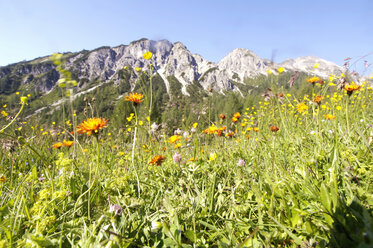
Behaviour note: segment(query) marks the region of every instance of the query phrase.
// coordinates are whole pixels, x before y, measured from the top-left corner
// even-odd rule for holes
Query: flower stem
[[[138,196],[140,199],[140,186],[139,179],[136,168],[135,169],[134,160],[134,156],[136,140],[137,130],[138,119],[137,114],[136,106],[134,104],[135,118],[135,127],[133,143],[132,150],[132,165],[136,175],[137,184],[138,188]]]
[[[10,123],[0,130],[0,134],[2,132],[12,124],[18,117],[22,111],[24,107],[25,103],[23,102],[22,101],[22,105],[19,111]]]

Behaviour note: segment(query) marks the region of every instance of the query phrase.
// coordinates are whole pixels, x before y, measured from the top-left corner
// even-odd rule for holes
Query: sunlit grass
[[[367,247],[373,243],[372,209],[373,121],[372,102],[373,90],[369,84],[347,84],[339,91],[333,81],[322,83],[320,78],[312,77],[304,84],[313,83],[312,91],[299,99],[282,90],[276,90],[254,106],[247,106],[246,111],[229,116],[221,112],[219,122],[207,125],[196,120],[190,127],[176,130],[174,135],[168,135],[155,124],[151,125],[151,92],[131,93],[122,100],[132,102],[134,113],[127,116],[128,126],[120,130],[111,128],[110,121],[99,118],[101,113],[95,113],[96,117],[76,122],[73,118],[41,128],[23,121],[15,130],[3,112],[1,125],[8,128],[1,133],[0,210],[0,246],[35,247],[39,246],[62,247],[281,247]],[[144,104],[147,111],[137,112],[138,104]],[[150,60],[152,56],[148,52],[143,58]],[[147,68],[138,68],[139,73]],[[282,73],[284,69],[279,67],[278,72]]]

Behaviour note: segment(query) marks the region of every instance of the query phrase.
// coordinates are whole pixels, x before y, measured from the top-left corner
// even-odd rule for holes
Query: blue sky
[[[104,45],[113,46],[129,43],[140,38],[159,39],[167,39],[172,42],[181,41],[191,52],[199,54],[211,61],[217,62],[235,48],[248,48],[263,58],[273,59],[276,63],[286,59],[309,55],[317,56],[341,65],[345,57],[351,57],[354,61],[365,55],[373,52],[373,0],[335,0],[292,1],[288,0],[278,1],[266,1],[234,0],[228,1],[192,0],[188,1],[166,0],[134,0],[130,1],[108,0],[66,0],[62,1],[44,0],[1,0],[0,5],[0,66],[24,60],[28,60],[56,52],[74,52],[86,49],[93,49]],[[356,69],[361,72],[364,59],[360,59]],[[366,57],[369,63],[373,63],[373,54]]]

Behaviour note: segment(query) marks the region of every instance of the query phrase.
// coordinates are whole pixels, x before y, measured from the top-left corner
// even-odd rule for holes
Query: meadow
[[[373,174],[371,168],[373,164],[373,87],[366,82],[356,83],[348,80],[348,75],[331,75],[327,80],[312,76],[302,83],[311,85],[311,91],[301,97],[291,95],[273,81],[272,86],[263,96],[263,100],[231,116],[221,112],[217,122],[195,120],[187,127],[174,130],[171,136],[162,127],[161,123],[154,123],[150,117],[154,99],[151,90],[153,67],[139,69],[150,75],[150,87],[141,87],[138,92],[131,92],[120,100],[132,103],[132,112],[127,114],[127,123],[120,128],[111,128],[110,120],[102,118],[93,110],[87,114],[87,119],[78,119],[75,113],[63,122],[40,126],[36,122],[20,119],[16,113],[10,118],[6,104],[1,106],[0,139],[2,146],[0,153],[0,247],[373,247],[373,223],[372,212]],[[56,55],[53,59],[61,74],[59,85],[68,98],[76,85]],[[20,96],[19,114],[27,105],[27,96]],[[269,74],[280,75],[283,68],[268,70]],[[151,60],[151,53],[145,53],[143,58]]]

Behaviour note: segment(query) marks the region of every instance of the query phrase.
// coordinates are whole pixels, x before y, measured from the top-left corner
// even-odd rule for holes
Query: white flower
[[[154,121],[153,124],[151,126],[151,131],[154,132],[158,129],[159,125],[157,125]]]
[[[184,138],[187,138],[189,136],[189,132],[184,132],[183,135]]]
[[[157,221],[152,221],[151,226],[152,224],[152,226],[151,230],[154,231],[160,229],[162,227],[162,223]]]

